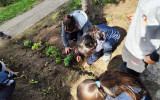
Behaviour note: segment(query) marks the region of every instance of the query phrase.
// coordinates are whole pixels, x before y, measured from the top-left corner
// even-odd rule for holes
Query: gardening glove
[[[91,66],[87,64],[87,62],[83,65],[83,69],[84,68],[90,67]]]
[[[65,47],[65,52],[66,54],[70,52],[70,50],[71,50],[73,49],[69,47]]]
[[[82,56],[77,56],[76,60],[78,61],[76,62],[80,62],[82,58],[80,57]]]

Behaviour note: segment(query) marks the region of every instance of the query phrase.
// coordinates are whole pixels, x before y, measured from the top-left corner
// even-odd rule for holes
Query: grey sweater
[[[76,10],[78,11],[74,11],[69,14],[73,16],[75,20],[77,25],[76,30],[77,31],[82,31],[84,35],[88,30],[89,29],[93,26],[92,25],[90,21],[89,21],[87,16],[85,12],[80,10]],[[63,22],[62,23],[62,39],[64,47],[69,47],[69,44],[67,39],[66,38],[66,34],[67,34],[64,29]]]
[[[136,11],[133,19],[129,28],[128,33],[126,39],[125,45],[129,52],[137,58],[140,59],[145,59],[145,56],[148,55],[149,55],[156,51],[160,46],[160,0],[140,0]],[[136,68],[135,69],[136,71]]]

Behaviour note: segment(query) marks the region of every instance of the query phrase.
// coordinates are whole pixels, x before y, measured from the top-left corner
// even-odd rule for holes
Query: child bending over
[[[90,56],[87,61],[88,62],[84,64],[84,68],[88,67],[94,62],[97,60],[103,55],[103,62],[108,62],[110,59],[112,51],[113,45],[117,43],[120,37],[120,33],[115,29],[114,28],[101,24],[103,25],[98,25],[93,27],[88,31],[87,31],[86,35],[82,36],[77,42],[78,49],[80,53],[77,57],[77,62],[79,62],[80,61],[82,57],[81,55],[84,54],[82,55],[87,56],[91,55]]]
[[[63,44],[65,48],[65,52],[66,54],[71,50],[73,49],[69,46],[68,40],[78,41],[76,40],[81,37],[87,30],[88,32],[88,28],[89,30],[92,26],[91,22],[89,21],[87,16],[85,12],[78,10],[79,11],[75,11],[71,12],[66,18],[65,17],[62,23],[62,38]],[[78,49],[75,49],[75,53],[78,53]]]

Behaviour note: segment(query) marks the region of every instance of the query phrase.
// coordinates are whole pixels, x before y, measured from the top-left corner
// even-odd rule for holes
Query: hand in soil
[[[81,56],[77,56],[76,60],[78,61],[76,62],[80,62],[81,60]]]
[[[87,64],[87,61],[83,66],[83,68],[87,68],[91,66]]]
[[[67,48],[66,46],[65,51],[66,54],[70,52],[71,49],[72,51],[72,48],[68,47]]]
[[[78,48],[75,48],[75,54],[78,54]]]

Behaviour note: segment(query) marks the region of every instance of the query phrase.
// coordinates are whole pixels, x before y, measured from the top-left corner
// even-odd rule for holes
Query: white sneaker
[[[105,56],[104,54],[103,58],[103,62],[108,62],[110,60],[111,56],[112,55]]]

